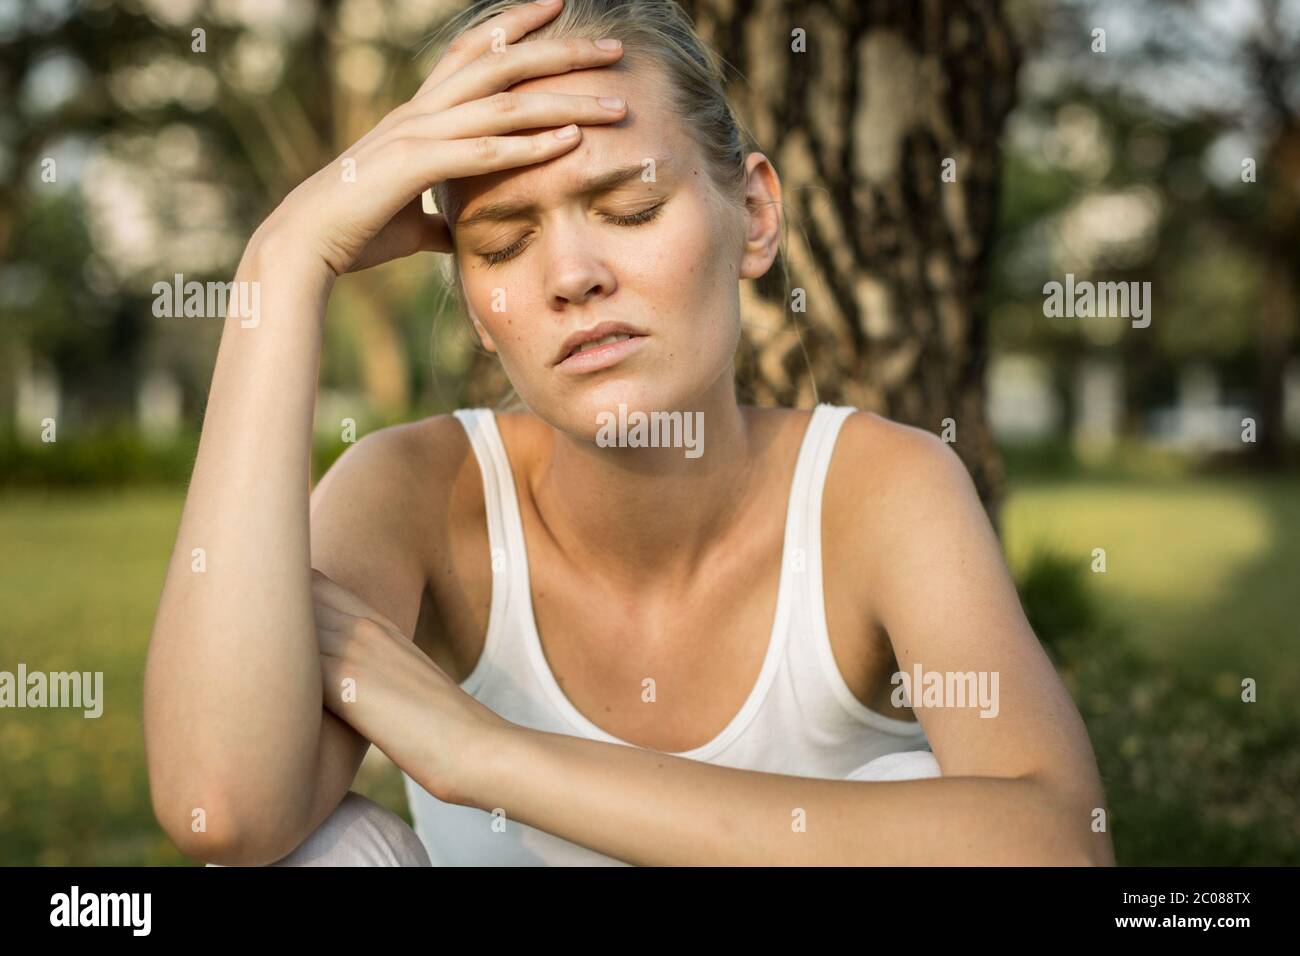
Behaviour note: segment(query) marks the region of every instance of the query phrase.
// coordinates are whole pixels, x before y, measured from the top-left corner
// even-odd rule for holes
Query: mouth
[[[639,349],[649,335],[624,323],[606,322],[573,334],[564,341],[553,363],[554,367],[567,371],[584,372],[610,367]]]

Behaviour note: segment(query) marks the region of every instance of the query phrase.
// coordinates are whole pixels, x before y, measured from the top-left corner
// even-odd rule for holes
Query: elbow
[[[1057,865],[1062,865],[1074,868],[1112,866],[1114,862],[1108,863],[1103,860],[1102,854],[1093,849],[1085,847],[1080,847],[1062,860],[1055,861]]]
[[[1116,862],[1111,842],[1106,832],[1092,833],[1076,855],[1076,860],[1072,865],[1082,867],[1116,867]]]
[[[275,814],[250,814],[241,810],[238,804],[216,791],[201,791],[199,797],[187,800],[165,799],[155,794],[152,801],[155,816],[163,831],[183,855],[200,863],[224,866],[265,866],[289,855],[299,842],[296,829],[282,820],[276,825],[272,825]]]
[[[1096,829],[1099,820],[1105,826],[1106,814],[1095,792],[1063,787],[1041,779],[1035,781],[1040,791],[1036,804],[1041,811],[1038,822],[1042,836],[1038,842],[1039,848],[1034,854],[1038,859],[1026,862],[1031,865],[1078,867],[1112,867],[1116,865],[1109,831]]]
[[[1058,828],[1041,840],[1035,848],[1026,847],[1021,859],[1013,865],[1039,867],[1101,867],[1114,866],[1115,862],[1105,834],[1092,834],[1090,838],[1073,839]]]
[[[183,855],[199,862],[227,866],[260,866],[275,862],[292,852],[305,836],[312,786],[279,778],[267,780],[238,759],[213,757],[196,758],[190,750],[181,751],[145,740],[151,807],[161,829]],[[239,773],[230,773],[231,766],[243,767]]]
[[[241,837],[241,831],[223,802],[208,794],[200,795],[191,800],[182,801],[158,795],[155,791],[152,802],[155,818],[166,835],[183,855],[203,864],[213,863],[225,866],[238,865],[243,858],[246,840]]]
[[[1068,813],[1061,821],[1057,831],[1063,844],[1057,864],[1074,867],[1112,867],[1116,865],[1109,832],[1093,830],[1091,812],[1083,813],[1077,811]],[[1088,821],[1081,826],[1080,819]]]

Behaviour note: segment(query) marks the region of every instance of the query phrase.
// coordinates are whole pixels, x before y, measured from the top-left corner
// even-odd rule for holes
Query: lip
[[[564,341],[553,363],[554,367],[568,371],[580,372],[593,371],[611,366],[639,349],[648,335],[644,332],[628,324],[619,322],[602,322],[590,328],[574,333]],[[630,338],[588,349],[580,353],[572,354],[573,350],[584,344],[614,334],[627,334]]]

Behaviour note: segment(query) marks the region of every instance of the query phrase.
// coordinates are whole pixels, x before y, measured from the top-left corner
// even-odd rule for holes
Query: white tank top
[[[863,765],[889,754],[930,749],[919,723],[891,718],[865,707],[846,685],[835,663],[827,631],[822,585],[821,510],[824,482],[840,426],[855,409],[821,404],[814,410],[801,444],[789,496],[777,604],[765,660],[751,694],[729,724],[710,742],[674,755],[735,768],[820,778],[860,779]],[[474,670],[459,686],[507,720],[535,729],[635,747],[607,733],[582,714],[561,690],[544,656],[532,610],[528,562],[514,479],[492,410],[468,409],[454,412],[466,430],[482,473],[489,540],[494,569],[489,622],[484,648]],[[623,862],[511,819],[473,808],[441,802],[403,772],[414,829],[426,847],[433,865],[619,865]]]

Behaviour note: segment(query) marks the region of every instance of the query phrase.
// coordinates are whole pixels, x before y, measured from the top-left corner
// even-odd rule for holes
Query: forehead
[[[508,88],[513,92],[531,92],[589,96],[620,96],[628,103],[624,118],[616,123],[582,125],[582,142],[573,149],[549,161],[478,176],[446,181],[452,215],[459,217],[471,204],[528,198],[544,204],[579,189],[583,179],[613,167],[638,163],[650,157],[670,157],[677,169],[689,169],[696,160],[696,146],[669,105],[669,87],[659,68],[639,64],[629,70],[626,53],[623,67],[588,69],[528,79]],[[541,128],[514,131],[508,135],[527,135],[539,132]]]

